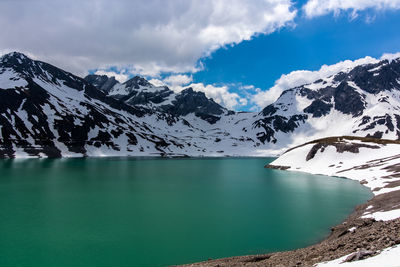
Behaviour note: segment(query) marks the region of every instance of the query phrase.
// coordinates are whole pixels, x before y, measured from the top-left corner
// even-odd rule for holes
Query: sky
[[[400,0],[224,0],[117,0],[113,1],[103,0],[70,1],[52,0],[0,0],[0,23],[2,30],[0,41],[0,54],[16,51],[25,53],[33,58],[48,62],[80,76],[92,73],[114,76],[122,82],[136,75],[143,76],[156,85],[167,85],[177,93],[189,86],[204,93],[219,103],[233,110],[257,111],[273,102],[283,90],[309,82],[361,63],[368,63],[381,58],[399,56],[400,48]]]

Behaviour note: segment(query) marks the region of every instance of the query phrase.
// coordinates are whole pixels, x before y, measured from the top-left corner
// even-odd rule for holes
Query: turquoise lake
[[[230,256],[264,253],[297,248],[318,242],[330,233],[330,227],[342,222],[351,212],[355,206],[364,202],[372,196],[371,192],[357,182],[345,179],[269,169],[263,167],[274,158],[165,159],[105,158],[99,159],[64,159],[0,160],[0,266],[162,266],[187,263]]]

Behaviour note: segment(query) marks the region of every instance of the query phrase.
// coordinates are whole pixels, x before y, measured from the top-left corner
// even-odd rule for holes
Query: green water
[[[159,266],[187,263],[221,257],[260,253],[297,248],[317,242],[329,234],[330,227],[341,222],[356,206],[372,196],[369,191],[354,181],[344,179],[273,170],[262,168],[273,159],[149,159],[115,158],[111,159],[28,160],[0,160],[0,266]]]

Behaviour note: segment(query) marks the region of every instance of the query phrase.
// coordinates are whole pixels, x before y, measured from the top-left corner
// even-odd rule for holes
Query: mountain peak
[[[43,70],[39,67],[41,63],[30,58],[24,54],[19,52],[12,52],[2,56],[0,59],[0,67],[5,68],[11,69],[15,72],[25,77],[29,76],[30,77],[38,76],[42,71]]]
[[[125,87],[131,88],[138,89],[141,87],[139,86],[146,87],[155,87],[151,83],[144,78],[139,76],[136,76],[123,83],[127,86]]]
[[[8,53],[2,56],[5,57],[9,58],[13,57],[22,59],[29,58],[24,54],[20,52],[15,51]]]
[[[114,85],[118,84],[118,82],[113,75],[111,78],[105,75],[89,74],[84,79],[88,82],[95,86],[97,88],[105,92],[109,92]]]
[[[3,55],[0,59],[0,61],[6,63],[4,62],[16,63],[23,64],[21,63],[28,60],[32,60],[24,54],[19,52],[10,52],[10,53]]]

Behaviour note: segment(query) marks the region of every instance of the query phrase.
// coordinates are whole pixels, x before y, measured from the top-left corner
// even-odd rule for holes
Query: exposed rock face
[[[400,119],[398,110],[400,110],[400,59],[390,61],[384,60],[375,64],[361,65],[335,75],[318,80],[313,83],[304,85],[284,91],[277,101],[263,109],[260,114],[264,117],[253,123],[254,127],[265,129],[257,135],[260,141],[275,142],[282,138],[280,132],[286,133],[291,132],[293,137],[298,134],[309,135],[313,139],[335,135],[353,135],[379,138],[400,139]]]
[[[216,103],[212,99],[208,99],[203,92],[195,92],[192,88],[188,88],[176,95],[175,100],[172,101],[172,105],[166,105],[161,107],[163,111],[173,114],[177,116],[185,116],[192,113],[204,120],[212,124],[219,120],[221,115],[228,112],[227,110]]]
[[[172,95],[174,93],[167,87],[162,87],[155,91],[139,90],[131,90],[131,92],[125,96],[117,96],[119,99],[132,106],[139,105],[147,106],[152,107],[156,107],[160,104],[166,101],[167,101],[168,97]]]
[[[111,78],[95,75],[89,75],[84,79],[90,82],[100,90],[108,92],[109,96],[122,101],[129,105],[134,106],[140,105],[150,109],[176,116],[185,116],[192,113],[196,116],[212,124],[219,120],[221,115],[227,114],[229,111],[218,104],[211,99],[207,98],[203,92],[195,92],[192,88],[188,88],[179,93],[175,93],[166,86],[155,86],[143,78],[136,76],[122,84],[115,82],[111,88],[105,86],[110,83]]]
[[[262,143],[269,142],[275,143],[278,141],[275,137],[275,133],[278,132],[287,133],[291,133],[302,124],[304,124],[308,116],[304,114],[299,115],[295,115],[286,117],[277,115],[265,117],[254,122],[253,126],[256,128],[262,128],[266,131],[258,133],[257,137]]]
[[[84,78],[87,82],[91,83],[92,85],[106,93],[110,92],[111,89],[114,85],[118,83],[118,81],[114,78],[116,77],[109,77],[105,75],[95,75],[91,74],[93,75],[89,75]]]
[[[203,92],[196,92],[191,88],[187,88],[177,95],[174,104],[173,113],[180,115],[186,115],[190,113],[206,114],[215,115],[222,115],[226,109],[222,108],[219,104],[215,103],[212,99],[208,99]]]
[[[348,152],[355,153],[359,153],[360,148],[378,149],[381,148],[377,145],[353,143],[339,142],[341,141],[326,142],[322,141],[317,143],[313,146],[309,152],[306,157],[306,161],[313,159],[318,152],[323,153],[326,148],[330,146],[336,147],[335,148],[338,153]]]

